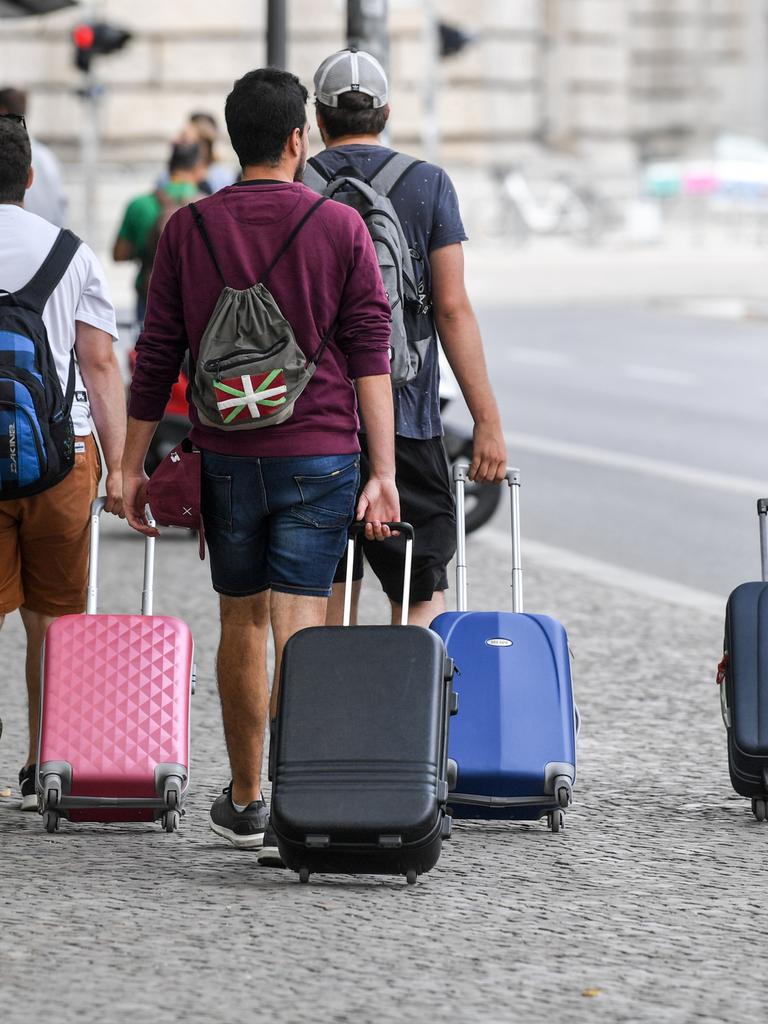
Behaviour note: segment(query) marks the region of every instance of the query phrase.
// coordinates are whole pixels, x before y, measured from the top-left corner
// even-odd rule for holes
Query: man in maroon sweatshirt
[[[217,674],[232,781],[211,807],[211,828],[236,846],[266,851],[273,843],[260,787],[263,738],[268,711],[267,638],[271,622],[276,650],[276,680],[285,641],[299,629],[323,624],[333,576],[353,517],[366,520],[366,537],[381,540],[390,533],[384,523],[399,519],[399,503],[394,481],[393,410],[389,373],[390,311],[370,237],[359,214],[342,204],[324,202],[310,215],[269,274],[268,287],[306,356],[315,357],[327,333],[331,339],[289,419],[260,429],[229,431],[203,424],[190,401],[191,437],[202,451],[202,508],[214,588],[220,595],[221,635],[217,661]],[[225,104],[228,132],[243,169],[243,180],[196,204],[210,242],[209,251],[189,206],[173,215],[160,239],[150,285],[144,330],[138,344],[123,468],[124,506],[129,523],[142,533],[152,532],[144,515],[147,482],[142,463],[188,348],[196,359],[200,341],[223,288],[247,289],[260,279],[318,197],[300,182],[308,151],[307,92],[293,75],[272,68],[253,71],[237,81]],[[372,475],[355,509],[359,473],[358,404],[371,451]]]

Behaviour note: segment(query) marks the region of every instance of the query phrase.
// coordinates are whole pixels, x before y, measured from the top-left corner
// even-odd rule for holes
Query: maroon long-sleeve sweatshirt
[[[265,282],[306,355],[315,354],[327,329],[337,324],[315,373],[286,423],[254,430],[229,432],[201,425],[191,402],[192,440],[202,448],[221,454],[252,456],[303,456],[352,453],[358,451],[356,398],[352,379],[389,373],[390,311],[371,239],[360,216],[347,206],[327,200],[309,219]],[[171,218],[160,239],[150,285],[144,330],[139,340],[128,412],[138,420],[160,420],[188,346],[196,358],[202,335],[223,287],[189,208],[183,208]],[[228,187],[198,204],[227,286],[245,289],[258,280],[303,214],[319,197],[299,183],[261,182]]]

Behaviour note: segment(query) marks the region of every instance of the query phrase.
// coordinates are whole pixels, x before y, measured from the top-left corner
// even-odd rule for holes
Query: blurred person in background
[[[25,198],[25,209],[43,218],[58,227],[63,226],[66,216],[67,202],[63,187],[61,169],[58,161],[51,149],[30,134],[30,139],[34,177],[33,184],[27,191]],[[27,96],[23,90],[8,86],[0,89],[0,114],[13,114],[26,118]]]
[[[167,222],[175,211],[201,196],[201,184],[207,172],[204,150],[197,143],[181,142],[173,146],[168,166],[168,180],[152,192],[134,198],[127,206],[113,249],[114,261],[138,261],[139,268],[135,283],[137,296],[136,317],[139,324],[143,323],[149,282],[159,239]]]
[[[389,118],[388,82],[381,64],[367,52],[347,49],[325,59],[314,76],[317,123],[326,149],[308,162],[304,183],[321,193],[334,176],[359,176],[376,190],[386,190],[409,247],[422,301],[418,314],[418,337],[431,339],[424,362],[415,380],[394,389],[396,428],[395,444],[397,483],[403,519],[413,525],[415,534],[409,622],[426,627],[445,607],[444,591],[448,589],[447,566],[456,550],[453,490],[442,437],[439,390],[438,337],[474,421],[471,479],[490,484],[506,478],[506,448],[500,416],[486,368],[483,345],[477,321],[465,288],[462,243],[466,238],[456,193],[448,174],[438,166],[402,155],[382,144],[380,137]],[[383,546],[364,541],[358,548],[354,574],[353,606],[355,610],[363,571],[362,548],[392,605],[392,622],[400,622],[405,549],[403,537]],[[328,624],[341,624],[345,563],[340,564],[329,609]],[[361,483],[366,479],[366,446],[361,435]],[[379,175],[385,168],[392,180],[387,191]]]
[[[218,125],[212,114],[205,112],[192,112],[174,143],[197,143],[201,148],[206,168],[205,178],[200,185],[201,191],[207,194],[211,194],[234,183],[237,178],[235,171],[217,158],[216,144],[220,137]],[[167,181],[165,176],[160,183]]]

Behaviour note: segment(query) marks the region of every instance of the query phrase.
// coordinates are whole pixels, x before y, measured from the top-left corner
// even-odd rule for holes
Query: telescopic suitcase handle
[[[768,583],[768,498],[761,498],[757,500],[757,510],[759,519],[760,535],[761,571],[762,580]]]
[[[406,535],[406,543],[401,623],[403,626],[408,624],[414,532],[413,526],[405,522],[388,522],[383,524],[387,526],[392,530]],[[352,584],[355,545],[358,537],[364,532],[366,523],[361,521],[353,523],[349,530],[343,617],[343,626],[349,626],[351,618]]]
[[[455,485],[457,542],[456,582],[458,611],[467,611],[466,533],[465,510],[465,485],[469,477],[470,464],[458,463],[453,466],[453,477]],[[523,595],[520,528],[520,474],[519,469],[508,466],[505,478],[510,489],[511,511],[512,567],[511,579],[513,612],[523,612]],[[495,486],[493,483],[484,486]]]
[[[106,504],[106,497],[97,497],[92,503],[90,511],[90,548],[86,614],[95,614],[97,610],[97,593],[100,516]],[[153,592],[155,537],[145,536],[143,584],[141,610],[142,615],[151,615],[153,610]],[[150,508],[146,505],[145,514],[147,524],[153,527],[155,523],[152,517]]]

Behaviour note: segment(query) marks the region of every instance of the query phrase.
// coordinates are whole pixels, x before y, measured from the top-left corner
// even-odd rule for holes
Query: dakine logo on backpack
[[[13,293],[3,290],[0,281],[0,500],[11,500],[36,494],[53,486],[65,477],[74,465],[74,435],[71,414],[75,383],[74,353],[71,355],[67,388],[62,389],[42,316],[46,303],[64,275],[81,242],[71,231],[62,230],[42,266],[27,285]]]
[[[352,165],[344,166],[330,176],[315,157],[308,161],[304,172],[303,183],[318,193],[355,208],[364,220],[372,239],[392,314],[390,341],[391,377],[393,387],[400,387],[414,380],[423,366],[432,338],[431,320],[424,315],[430,309],[422,281],[416,279],[412,253],[405,238],[399,218],[389,196],[392,191],[415,166],[423,162],[400,153],[391,153],[370,180],[365,179]]]

